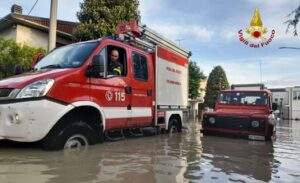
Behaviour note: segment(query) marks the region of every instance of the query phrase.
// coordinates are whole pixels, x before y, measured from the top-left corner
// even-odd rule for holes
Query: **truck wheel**
[[[177,117],[171,117],[169,123],[167,133],[171,134],[174,133],[180,133],[182,130],[182,126],[180,122],[180,119]]]
[[[95,144],[97,140],[97,136],[95,134],[94,130],[86,123],[82,121],[79,120],[76,122],[59,127],[55,128],[56,129],[51,130],[49,134],[43,142],[42,147],[45,150],[57,150],[75,148],[82,148],[80,147],[86,148],[88,145]]]
[[[266,141],[268,141],[272,140],[272,138],[274,135],[274,127],[275,126],[271,125],[267,128],[269,128],[268,131],[268,133],[265,137]]]

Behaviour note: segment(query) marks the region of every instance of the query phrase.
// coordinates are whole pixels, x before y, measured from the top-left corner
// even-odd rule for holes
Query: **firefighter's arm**
[[[115,67],[113,70],[114,75],[122,75],[122,68],[120,67]]]

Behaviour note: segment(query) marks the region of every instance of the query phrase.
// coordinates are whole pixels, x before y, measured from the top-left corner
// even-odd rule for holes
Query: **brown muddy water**
[[[30,183],[57,182],[71,183],[80,182],[110,182],[148,183],[157,182],[231,182],[300,182],[300,121],[282,121],[277,124],[277,139],[273,142],[257,142],[239,139],[235,139],[211,136],[202,137],[200,131],[201,125],[197,122],[191,121],[185,125],[190,129],[182,133],[171,136],[163,135],[130,139],[114,142],[107,142],[93,146],[80,152],[75,151],[46,152],[36,148],[13,147],[4,145],[0,145],[0,183],[26,182]]]

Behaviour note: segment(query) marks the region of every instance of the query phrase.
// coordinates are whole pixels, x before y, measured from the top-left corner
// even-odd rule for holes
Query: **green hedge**
[[[14,75],[16,69],[23,71],[25,71],[29,70],[32,62],[32,58],[38,53],[45,53],[45,50],[42,48],[35,48],[25,44],[20,44],[15,41],[11,39],[5,39],[1,37],[0,38],[0,79],[8,77]]]

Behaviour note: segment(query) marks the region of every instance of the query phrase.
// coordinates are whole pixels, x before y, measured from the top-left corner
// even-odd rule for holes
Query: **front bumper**
[[[247,116],[243,117],[233,116],[214,116],[210,115],[212,116],[205,116],[202,122],[202,129],[201,131],[207,134],[209,133],[212,134],[222,134],[238,136],[245,136],[245,137],[254,136],[253,138],[257,136],[264,136],[268,137],[272,135],[273,133],[274,125],[272,120],[272,123],[268,117],[260,118]],[[212,117],[216,120],[212,124],[209,120],[210,117]],[[253,121],[254,121],[258,122],[258,126],[253,126]]]
[[[4,104],[0,104],[0,140],[6,139],[15,141],[24,142],[33,142],[38,141],[44,138],[56,123],[65,113],[74,107],[71,105],[66,105],[46,99],[39,99],[41,100],[26,101],[20,102],[16,102]]]

